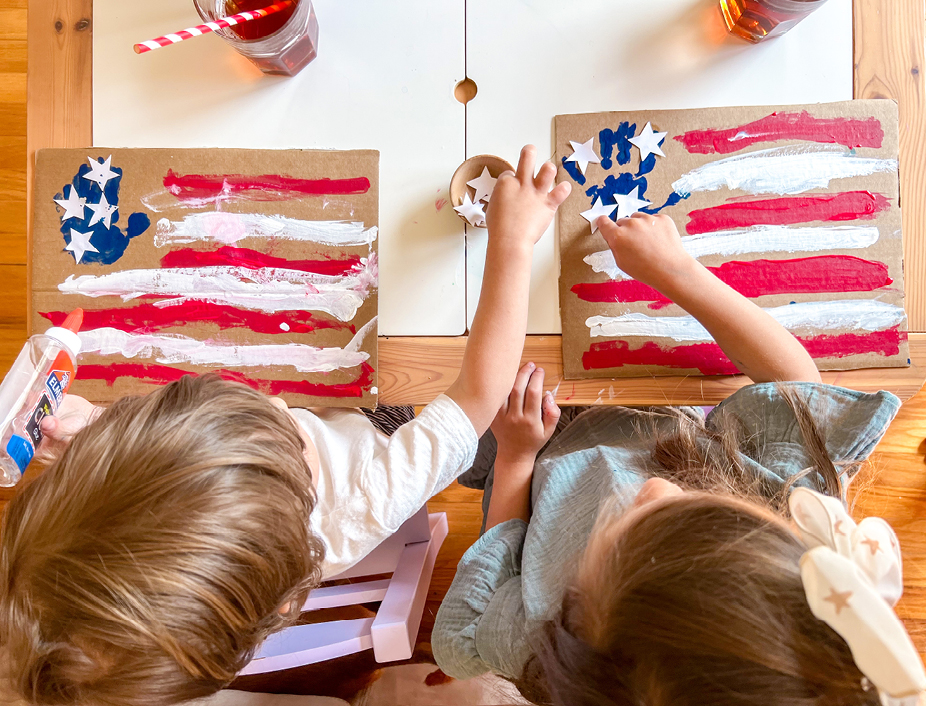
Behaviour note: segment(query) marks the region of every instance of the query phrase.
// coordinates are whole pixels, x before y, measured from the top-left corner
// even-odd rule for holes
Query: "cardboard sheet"
[[[97,402],[108,402],[127,394],[145,393],[184,374],[215,371],[298,406],[375,406],[377,393],[377,354],[379,153],[372,151],[198,149],[194,150],[96,148],[40,151],[36,157],[31,273],[30,321],[33,332],[41,332],[77,306],[86,310],[79,367],[73,391]]]
[[[853,101],[817,105],[561,115],[555,118],[556,159],[559,166],[558,181],[571,181],[574,190],[557,215],[561,253],[560,291],[565,373],[570,378],[695,374],[714,375],[738,372],[704,329],[675,304],[619,271],[603,239],[581,214],[621,202],[646,213],[665,213],[675,220],[687,249],[723,280],[767,310],[798,337],[823,370],[909,366],[903,280],[903,253],[899,194],[897,106],[893,101]],[[650,152],[641,163],[641,149],[630,140],[641,136],[648,122],[654,131],[668,133],[659,146],[665,156]],[[590,163],[584,175],[568,157],[574,152],[570,143],[590,140],[601,164]],[[651,137],[643,142],[645,148],[655,144]]]

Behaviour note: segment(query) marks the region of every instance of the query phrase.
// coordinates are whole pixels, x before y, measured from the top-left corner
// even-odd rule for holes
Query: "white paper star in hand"
[[[600,164],[600,159],[596,154],[593,147],[594,138],[593,138],[584,143],[570,141],[570,145],[574,151],[572,155],[567,157],[566,161],[574,161],[583,175],[585,174],[589,163]]]
[[[626,218],[631,216],[642,208],[651,205],[651,202],[645,200],[638,197],[640,187],[636,186],[629,194],[623,195],[617,194],[613,195],[618,208],[617,219]]]
[[[600,198],[597,198],[598,206],[593,203],[591,209],[580,214],[585,219],[590,223],[593,234],[599,230],[597,223],[598,219],[602,216],[611,216],[618,207],[618,204],[606,205],[602,204]]]
[[[667,135],[667,132],[654,132],[649,121],[638,136],[628,139],[632,144],[639,148],[641,162],[647,158],[650,154],[656,154],[665,158],[665,155],[660,148],[660,145]]]
[[[489,202],[497,181],[497,179],[491,176],[487,167],[484,167],[480,176],[467,182],[467,186],[474,188],[475,192],[474,202],[484,201]]]
[[[64,249],[70,251],[74,254],[76,263],[80,263],[85,252],[99,252],[90,241],[92,234],[80,232],[70,228],[71,241]]]
[[[60,217],[62,222],[71,218],[76,218],[83,220],[85,216],[85,211],[86,199],[78,196],[76,189],[70,185],[70,193],[66,199],[54,199],[54,202],[65,209],[65,213]]]
[[[86,205],[93,213],[91,217],[88,225],[93,226],[98,222],[102,221],[108,230],[111,226],[111,218],[117,210],[117,206],[109,204],[105,196],[101,194],[100,201],[96,204],[91,203]]]
[[[98,184],[102,190],[110,179],[117,178],[120,176],[110,168],[112,156],[111,155],[104,161],[98,162],[93,159],[88,157],[88,161],[91,166],[91,171],[82,177]]]
[[[485,216],[484,207],[479,203],[474,203],[467,192],[464,196],[463,202],[460,206],[454,207],[455,211],[466,219],[471,225],[481,227],[485,225]]]

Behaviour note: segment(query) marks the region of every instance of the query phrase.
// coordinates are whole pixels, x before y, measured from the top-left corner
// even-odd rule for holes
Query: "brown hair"
[[[684,485],[690,492],[660,500],[622,515],[605,509],[592,533],[575,581],[566,593],[560,614],[539,631],[532,646],[534,654],[517,685],[533,703],[563,706],[692,706],[696,704],[784,706],[879,705],[877,692],[863,689],[864,681],[844,640],[810,612],[800,576],[799,561],[806,548],[784,519],[783,498],[789,487],[776,496],[736,452],[747,444],[731,418],[712,431],[688,418],[679,420],[679,432],[657,444],[652,456],[661,476]],[[790,390],[782,390],[793,409],[823,490],[838,493],[840,475],[826,452],[821,431],[815,427],[812,414]]]
[[[121,399],[75,436],[67,450],[46,472],[24,487],[8,506],[0,535],[0,638],[8,655],[10,678],[19,695],[36,704],[166,705],[211,694],[227,684],[248,661],[262,640],[292,617],[279,613],[282,606],[301,606],[310,588],[319,581],[324,548],[308,527],[315,496],[300,434],[291,418],[261,394],[213,376],[187,377],[144,397]]]

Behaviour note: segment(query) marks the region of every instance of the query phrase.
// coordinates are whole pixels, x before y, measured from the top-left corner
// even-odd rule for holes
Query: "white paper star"
[[[485,223],[485,216],[484,207],[479,203],[474,203],[467,192],[464,196],[463,203],[459,206],[454,208],[455,211],[466,219],[472,226],[482,227]]]
[[[626,218],[631,216],[642,208],[652,203],[638,197],[640,187],[636,186],[629,194],[623,195],[618,194],[612,195],[618,207],[617,219]]]
[[[101,194],[100,200],[97,204],[90,203],[86,206],[93,212],[88,225],[93,226],[98,222],[102,221],[108,230],[111,226],[111,218],[117,210],[117,206],[111,205],[108,202],[105,195]]]
[[[576,162],[582,174],[585,174],[589,163],[600,164],[600,159],[596,154],[593,148],[594,137],[585,143],[581,143],[570,141],[570,145],[574,151],[572,155],[565,160]]]
[[[112,156],[111,155],[104,161],[98,162],[93,159],[88,157],[88,161],[91,166],[91,171],[82,177],[98,184],[102,190],[110,179],[118,178],[120,175],[110,169]]]
[[[80,232],[70,228],[71,241],[64,249],[70,251],[74,254],[76,263],[80,263],[85,252],[99,252],[90,241],[92,234]]]
[[[467,185],[475,189],[474,202],[484,201],[489,202],[497,181],[497,179],[491,176],[487,167],[484,167],[481,176],[467,182]]]
[[[65,209],[65,213],[60,217],[62,222],[71,218],[76,218],[83,220],[85,216],[84,210],[86,203],[86,199],[78,196],[76,189],[70,185],[70,193],[66,199],[54,199],[54,202]]]
[[[638,136],[628,139],[632,144],[639,148],[641,162],[647,158],[650,154],[656,154],[663,157],[666,157],[660,148],[661,143],[665,138],[668,132],[654,132],[649,121]]]
[[[593,203],[591,209],[580,214],[585,219],[590,223],[593,234],[599,230],[597,223],[598,219],[602,216],[611,216],[618,207],[618,204],[606,205],[602,204],[600,198],[597,198],[598,206]]]

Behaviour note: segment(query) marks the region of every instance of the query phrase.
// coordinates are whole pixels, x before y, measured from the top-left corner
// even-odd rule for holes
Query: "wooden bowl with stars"
[[[483,169],[488,169],[488,173],[493,179],[497,179],[500,174],[506,171],[515,171],[514,167],[504,159],[493,155],[478,155],[468,159],[459,166],[451,179],[449,191],[451,206],[458,207],[463,203],[466,195],[473,199],[476,194],[474,189],[466,183],[478,179],[483,173]],[[457,212],[458,217],[468,225],[473,226],[463,215]]]

